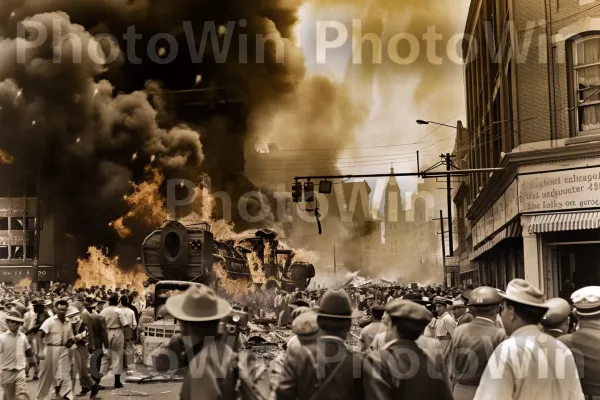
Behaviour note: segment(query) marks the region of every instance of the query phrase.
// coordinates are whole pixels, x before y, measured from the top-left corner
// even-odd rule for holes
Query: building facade
[[[463,48],[467,111],[467,126],[458,132],[455,151],[469,168],[502,168],[498,171],[474,173],[454,186],[454,201],[465,228],[460,239],[461,277],[462,282],[476,281],[504,288],[509,280],[518,277],[526,279],[540,288],[549,296],[567,296],[576,288],[600,282],[600,277],[594,264],[600,249],[600,191],[600,2],[587,0],[474,0],[471,4],[465,31],[466,39]]]

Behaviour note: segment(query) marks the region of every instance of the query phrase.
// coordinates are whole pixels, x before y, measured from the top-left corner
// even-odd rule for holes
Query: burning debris
[[[6,152],[4,150],[0,149],[0,165],[4,164],[4,165],[8,164],[12,164],[14,162],[14,158]]]
[[[142,282],[147,281],[147,275],[140,269],[129,271],[124,270],[119,264],[119,257],[109,258],[101,249],[92,246],[88,248],[88,258],[79,258],[77,261],[77,271],[80,278],[74,283],[74,288],[97,286],[105,285],[108,288],[125,288],[142,293],[146,292]]]

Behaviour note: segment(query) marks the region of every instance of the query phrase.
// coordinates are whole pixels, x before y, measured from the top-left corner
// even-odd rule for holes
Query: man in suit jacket
[[[88,345],[88,349],[91,355],[90,364],[90,370],[92,377],[97,384],[101,381],[100,368],[103,352],[103,346],[108,350],[108,333],[106,323],[104,317],[100,316],[95,310],[98,305],[95,299],[91,297],[87,297],[85,300],[85,304],[87,324],[90,336],[90,340]]]
[[[358,318],[362,314],[352,309],[349,297],[344,290],[337,290],[329,289],[322,298],[318,312],[317,321],[322,334],[315,343],[300,347],[291,348],[288,352],[284,364],[283,370],[276,393],[277,400],[332,400],[353,399],[360,400],[364,398],[360,371],[362,360],[360,355],[352,352],[346,348],[344,341],[350,329],[352,318]]]
[[[469,323],[458,326],[455,331],[446,354],[453,386],[453,395],[456,400],[473,400],[478,386],[489,359],[498,345],[507,338],[504,329],[496,326],[494,319],[502,299],[495,288],[482,286],[475,289],[471,292],[471,309],[475,316],[474,320]]]
[[[427,355],[416,343],[427,325],[433,318],[433,314],[423,306],[406,299],[391,300],[386,306],[386,311],[391,318],[390,335],[393,339],[385,344],[383,348],[369,353],[363,365],[363,381],[366,398],[376,400],[386,400],[412,398],[423,400],[452,400],[452,395],[448,378],[443,365]]]

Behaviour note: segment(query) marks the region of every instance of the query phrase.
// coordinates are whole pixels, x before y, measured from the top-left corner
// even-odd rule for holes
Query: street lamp
[[[453,129],[457,129],[457,126],[448,125],[443,123],[437,123],[439,122],[420,120],[420,119],[415,122],[419,125],[427,125],[431,124],[448,127]]]

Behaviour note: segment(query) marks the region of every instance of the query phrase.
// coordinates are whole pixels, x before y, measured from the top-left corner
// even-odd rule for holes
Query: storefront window
[[[8,217],[0,217],[0,230],[7,231],[9,227],[8,222]]]

